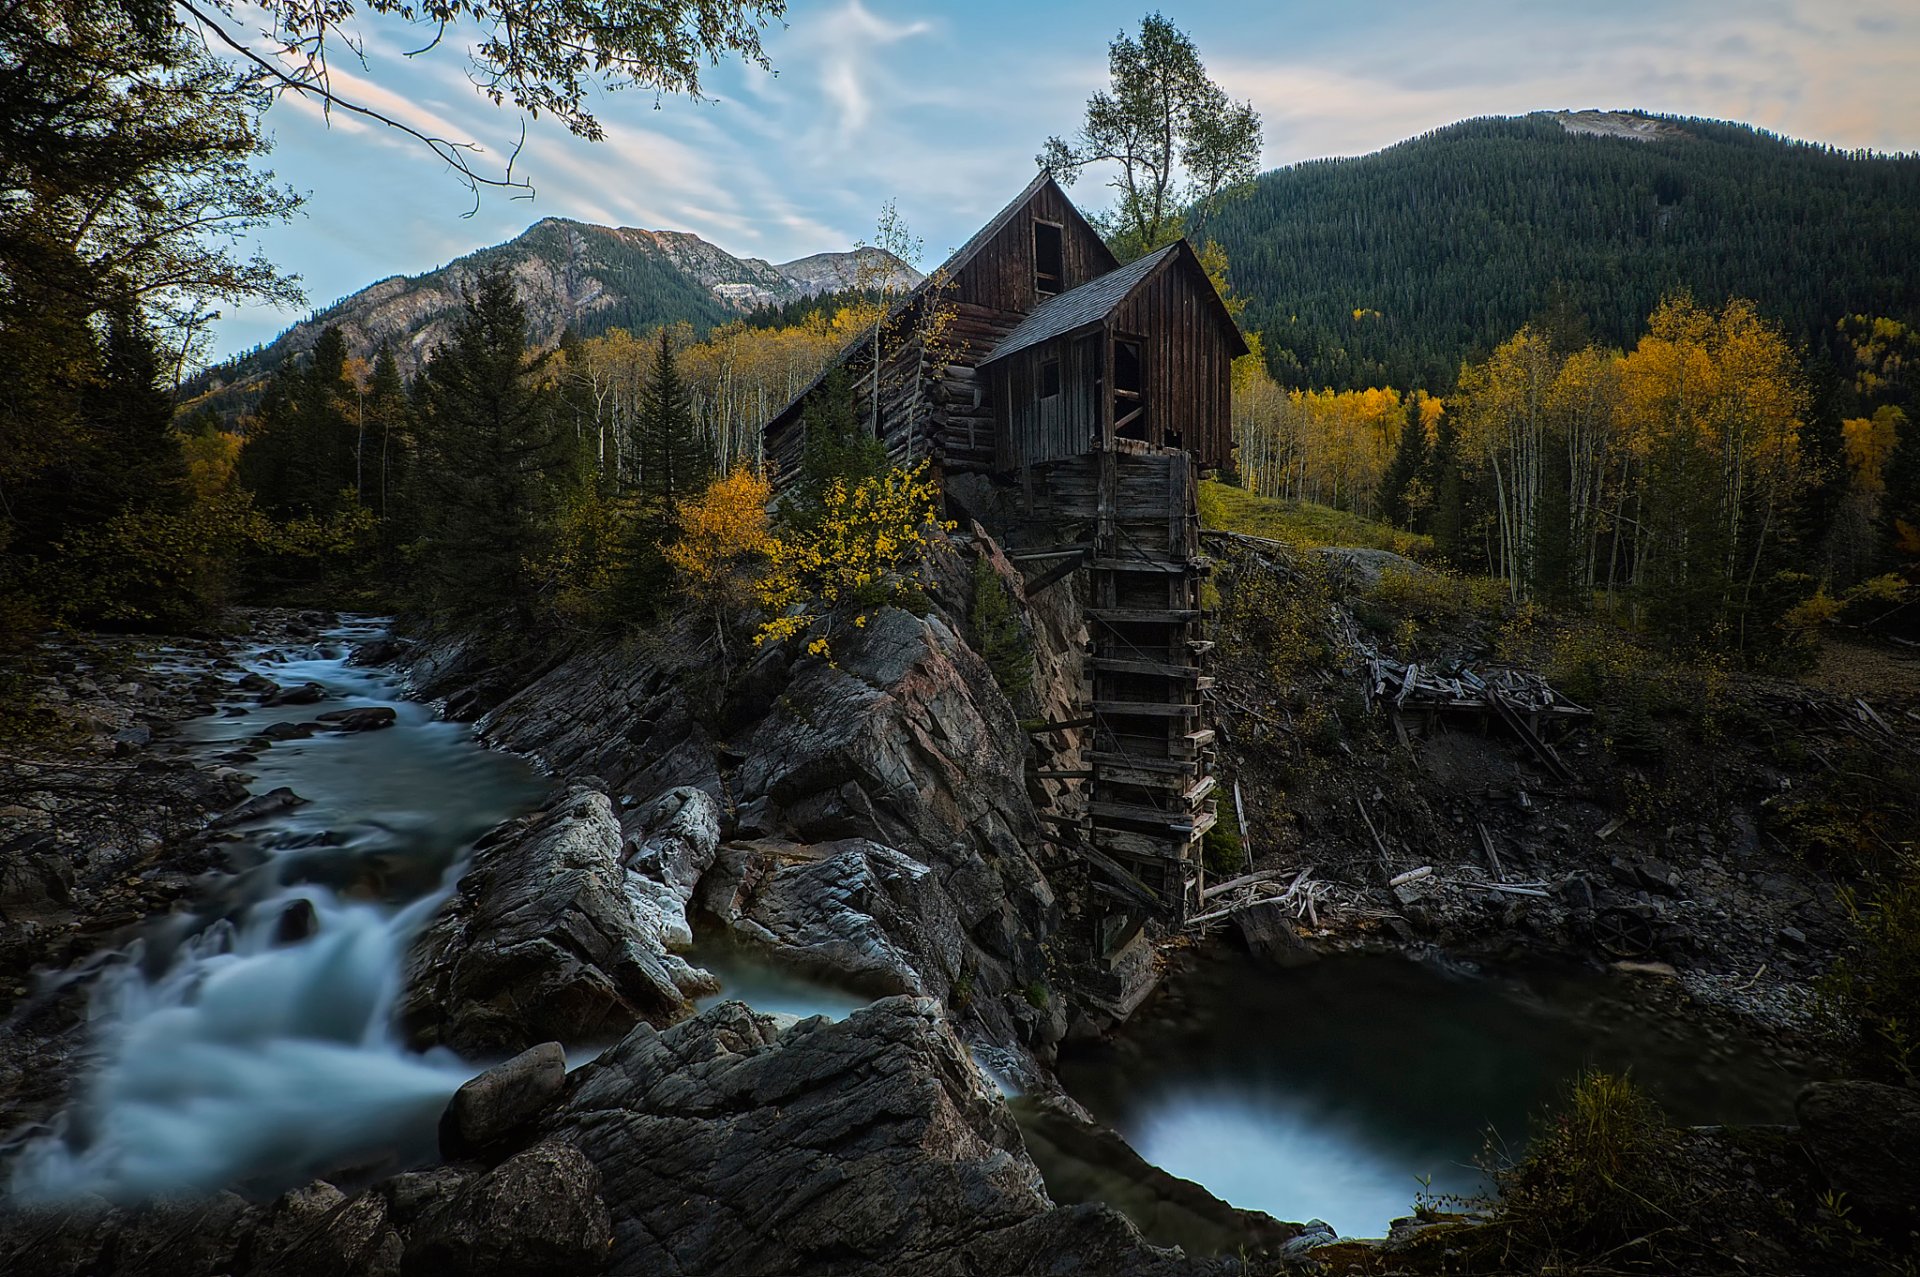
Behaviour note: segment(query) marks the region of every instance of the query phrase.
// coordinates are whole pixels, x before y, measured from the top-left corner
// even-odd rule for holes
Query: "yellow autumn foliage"
[[[929,557],[940,543],[938,534],[954,525],[939,522],[937,486],[924,465],[910,469],[893,469],[853,484],[836,479],[823,492],[821,516],[813,530],[770,538],[768,546],[769,569],[757,584],[758,600],[770,616],[755,636],[756,645],[787,640],[846,609],[858,609],[851,623],[864,626],[866,610],[911,602],[928,584]],[[819,635],[808,643],[809,654],[831,658],[830,635]]]
[[[681,504],[677,514],[680,536],[663,551],[690,603],[713,617],[722,644],[728,626],[759,601],[762,574],[772,557],[776,543],[771,535],[768,512],[772,492],[768,480],[745,466],[739,466],[712,482],[704,494]]]

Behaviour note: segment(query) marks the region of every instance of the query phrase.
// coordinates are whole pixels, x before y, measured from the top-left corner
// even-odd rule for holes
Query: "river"
[[[1530,1120],[1588,1066],[1629,1072],[1677,1121],[1688,1124],[1792,1121],[1792,1098],[1804,1079],[1752,1044],[1719,1036],[1691,1020],[1646,1009],[1621,982],[1630,978],[1585,971],[1533,972],[1526,979],[1472,974],[1388,955],[1347,955],[1284,970],[1235,951],[1213,951],[1178,962],[1164,990],[1138,1012],[1112,1044],[1066,1055],[1057,1071],[1067,1090],[1149,1161],[1237,1206],[1296,1221],[1318,1216],[1347,1236],[1379,1236],[1423,1194],[1472,1194],[1487,1187],[1477,1162],[1485,1151],[1516,1153],[1525,1145]]]
[[[121,1201],[234,1187],[266,1194],[351,1165],[370,1175],[432,1158],[438,1118],[454,1089],[488,1062],[406,1050],[390,1026],[407,949],[456,881],[474,840],[502,820],[534,808],[551,786],[527,762],[482,746],[469,727],[440,720],[432,707],[405,700],[391,674],[346,663],[351,644],[382,633],[381,621],[358,618],[328,631],[312,648],[256,647],[242,663],[281,686],[318,682],[327,698],[312,705],[265,707],[235,683],[222,712],[186,726],[194,746],[244,768],[257,795],[285,786],[308,801],[234,829],[234,875],[215,885],[202,912],[161,920],[94,984],[87,1072],[64,1116],[14,1158],[12,1188],[26,1200],[93,1194]],[[1507,1141],[1523,1140],[1527,1118],[1588,1064],[1630,1069],[1684,1122],[1785,1120],[1796,1079],[1742,1048],[1666,1018],[1614,1014],[1593,976],[1491,981],[1384,957],[1334,959],[1285,972],[1218,950],[1179,964],[1166,987],[1110,1045],[1069,1053],[1058,1070],[1066,1089],[1152,1162],[1238,1205],[1297,1220],[1318,1215],[1347,1235],[1377,1235],[1422,1192],[1475,1192],[1484,1182],[1473,1164],[1490,1127]],[[737,949],[706,941],[689,958],[720,976],[726,992],[770,1013],[845,1015],[867,1000],[770,970]],[[392,728],[255,743],[269,726],[377,704],[397,711]]]
[[[313,647],[260,646],[241,655],[246,669],[284,686],[318,682],[328,698],[312,705],[268,707],[234,683],[225,712],[188,723],[182,734],[211,757],[241,751],[253,794],[285,786],[309,801],[235,829],[235,875],[215,887],[205,911],[161,920],[96,982],[91,999],[88,1073],[53,1131],[27,1145],[13,1163],[14,1192],[28,1200],[95,1194],[115,1201],[238,1187],[274,1192],[346,1163],[401,1165],[433,1154],[437,1120],[450,1095],[477,1068],[445,1052],[411,1053],[393,1036],[390,1020],[408,944],[450,889],[473,841],[493,824],[534,807],[549,785],[525,761],[482,747],[468,726],[440,721],[432,707],[404,700],[390,673],[346,664],[350,644],[382,633],[382,622],[361,618],[328,630]],[[314,721],[322,713],[376,704],[396,709],[394,727],[352,734],[324,733],[252,747],[271,723]]]

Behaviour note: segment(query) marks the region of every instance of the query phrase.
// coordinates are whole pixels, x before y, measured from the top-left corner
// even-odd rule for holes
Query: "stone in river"
[[[290,687],[279,688],[262,696],[259,702],[265,706],[298,705],[313,704],[325,699],[327,694],[325,688],[317,682],[307,682]]]
[[[531,1048],[468,1081],[455,1094],[441,1120],[439,1138],[443,1154],[451,1160],[469,1156],[498,1145],[531,1123],[563,1090],[566,1077],[566,1057],[560,1042],[546,1042]]]
[[[263,729],[260,735],[271,741],[285,741],[303,739],[314,734],[319,728],[311,722],[293,722],[284,721],[274,723]]]
[[[393,726],[397,719],[396,710],[388,706],[370,706],[331,711],[319,715],[317,720],[331,730],[344,733],[352,733],[379,729]]]
[[[215,819],[211,826],[218,828],[237,824],[271,815],[308,802],[289,788],[283,786],[249,798]]]

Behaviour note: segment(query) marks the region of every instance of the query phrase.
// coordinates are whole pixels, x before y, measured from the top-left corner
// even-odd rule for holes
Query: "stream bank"
[[[480,834],[469,870],[423,918],[393,1002],[405,1043],[472,1060],[437,1083],[429,1116],[479,1063],[556,1041],[564,1058],[606,1051],[505,1124],[502,1137],[419,1170],[348,1166],[266,1201],[220,1196],[194,1206],[141,1212],[70,1206],[12,1228],[14,1258],[72,1242],[41,1271],[177,1271],[182,1236],[192,1233],[207,1265],[344,1273],[463,1271],[646,1272],[1071,1271],[1077,1265],[1118,1273],[1241,1271],[1240,1262],[1180,1257],[1148,1242],[1108,1204],[1123,1205],[1152,1242],[1251,1255],[1263,1269],[1318,1233],[1242,1211],[1146,1162],[1058,1091],[1054,1060],[1076,1094],[1098,1095],[1100,1079],[1073,1071],[1100,1049],[1122,1053],[1108,1074],[1142,1071],[1124,1030],[1112,1049],[1068,1037],[1081,1004],[1064,929],[1081,905],[1070,874],[1039,851],[1019,725],[955,622],[888,611],[836,654],[837,665],[764,653],[718,689],[692,631],[639,644],[582,644],[531,670],[504,674],[460,635],[382,647],[422,694],[474,716],[488,742],[536,757],[562,779],[540,807]],[[707,980],[703,954],[723,941],[791,982],[831,976],[867,1006],[831,1021],[750,1014]],[[1291,1001],[1264,1017],[1285,1043],[1328,1043],[1327,1018]],[[334,888],[383,897],[403,878],[390,863],[351,854],[358,867]],[[1182,1029],[1180,972],[1134,1024]],[[1409,1043],[1381,1040],[1369,1058],[1411,1065]],[[1297,972],[1262,967],[1257,983],[1290,994]],[[1008,1108],[1002,1090],[1024,1091],[1044,1118]],[[1230,1028],[1251,1040],[1269,1028],[1245,1016]],[[1125,1131],[1124,1105],[1097,1113]],[[1073,1161],[1097,1173],[1070,1187]]]

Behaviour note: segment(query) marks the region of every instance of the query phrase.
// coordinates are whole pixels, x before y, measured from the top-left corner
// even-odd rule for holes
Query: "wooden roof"
[[[1200,277],[1220,321],[1233,336],[1233,347],[1237,356],[1249,353],[1244,339],[1187,241],[1181,239],[1077,288],[1047,300],[980,362],[982,367],[1021,350],[1102,323],[1151,277],[1177,259],[1183,259]]]
[[[890,326],[923,296],[936,279],[953,279],[1045,188],[1057,185],[1051,175],[1043,170],[1035,175],[1025,188],[943,262],[891,308],[885,322]],[[844,344],[813,379],[766,423],[770,427],[792,416],[824,381],[829,372],[845,363],[871,341],[871,331],[867,329]],[[1062,192],[1062,202],[1077,215],[1078,211]],[[1096,232],[1092,237],[1106,251]],[[1108,253],[1109,260],[1117,267],[1119,262]]]

